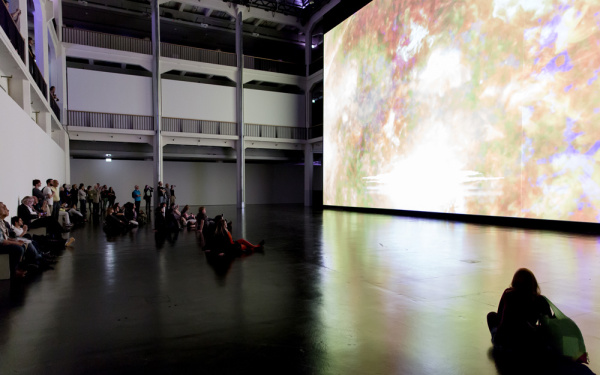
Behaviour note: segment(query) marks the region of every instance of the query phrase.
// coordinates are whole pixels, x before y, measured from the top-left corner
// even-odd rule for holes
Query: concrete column
[[[308,28],[307,29],[305,35],[305,56],[306,74],[307,78],[309,76],[310,66],[312,55],[312,38],[313,28],[312,26]]]
[[[304,154],[304,205],[308,207],[308,206],[312,206],[313,200],[312,201],[313,187],[313,170],[314,172],[313,163],[313,150],[312,144],[308,143],[305,145]]]
[[[73,183],[71,180],[70,175],[70,139],[68,134],[67,131],[63,130],[61,136],[63,139],[62,143],[64,144],[65,158],[65,180],[63,181],[71,181],[71,184]]]
[[[37,113],[37,119],[36,121],[38,125],[43,130],[50,136],[52,136],[52,120],[51,113],[49,112],[44,111],[42,112]]]
[[[237,68],[236,101],[236,117],[238,130],[237,153],[236,165],[237,167],[237,207],[243,209],[245,205],[245,156],[244,133],[244,116],[243,68],[243,25],[242,12],[237,10],[236,17],[236,44]]]
[[[161,94],[160,59],[160,21],[159,0],[151,0],[152,12],[152,49],[153,53],[152,70],[152,97],[155,135],[154,136],[153,153],[154,175],[154,185],[163,180],[163,144],[161,134],[161,118],[162,114],[161,101]],[[156,189],[154,195],[154,207],[158,207],[159,200],[158,193]]]
[[[25,60],[24,62],[27,67],[29,59],[28,46],[28,29],[27,8],[28,10],[27,4],[27,0],[10,1],[10,4],[18,5],[18,9],[22,11],[17,25],[19,28],[20,33],[25,43]]]
[[[29,115],[31,114],[31,93],[30,82],[26,79],[13,78],[8,80],[8,91],[9,95],[23,110],[23,111]]]
[[[47,17],[45,3],[46,0],[35,0],[34,22],[35,46],[36,62],[47,84],[49,81],[49,70],[48,47],[48,42]],[[47,96],[48,92],[42,94]]]

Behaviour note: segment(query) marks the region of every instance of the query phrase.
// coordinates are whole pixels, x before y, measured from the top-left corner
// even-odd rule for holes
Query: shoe
[[[70,239],[66,241],[65,246],[67,247],[72,245],[75,241],[74,237],[70,237]]]

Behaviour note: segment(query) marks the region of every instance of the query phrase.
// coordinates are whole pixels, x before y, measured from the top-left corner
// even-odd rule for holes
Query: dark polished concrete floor
[[[56,268],[24,284],[0,281],[0,374],[231,374],[256,373],[303,374],[497,374],[496,366],[489,353],[491,344],[484,316],[496,308],[500,295],[519,266],[533,269],[544,293],[581,327],[592,362],[589,369],[600,373],[600,237],[359,213],[312,210],[297,206],[247,206],[243,215],[232,206],[208,207],[210,217],[222,212],[234,222],[234,237],[267,241],[265,252],[235,259],[231,264],[217,267],[210,264],[199,249],[194,232],[181,231],[177,237],[158,244],[149,225],[115,238],[107,238],[100,225],[91,223],[73,233],[76,243],[64,252]]]

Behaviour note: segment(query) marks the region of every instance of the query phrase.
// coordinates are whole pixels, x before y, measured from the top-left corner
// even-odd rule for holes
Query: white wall
[[[164,117],[169,117],[217,121],[236,122],[235,92],[235,88],[190,82],[162,79],[162,109]]]
[[[2,160],[2,174],[0,186],[0,200],[6,204],[10,211],[11,216],[16,215],[20,198],[31,194],[32,186],[32,180],[36,178],[42,180],[44,185],[47,178],[57,179],[63,184],[66,172],[65,152],[12,100],[4,90],[0,90],[0,111],[2,118],[0,122],[0,160]]]
[[[138,115],[152,115],[152,85],[150,77],[137,76],[72,68],[67,68],[68,104],[69,110]]]
[[[256,90],[244,89],[244,122],[254,124],[276,125],[298,127],[306,127],[305,120],[304,95],[300,95]]]
[[[187,162],[164,162],[164,183],[175,184],[178,204],[203,205],[221,205],[236,204],[236,163]],[[98,182],[102,185],[112,186],[116,193],[118,202],[124,203],[132,200],[131,193],[135,184],[143,186],[152,182],[153,165],[151,161],[114,160],[108,164],[105,160],[71,159],[71,179],[74,184],[82,182],[87,186]],[[246,204],[266,204],[303,203],[303,166],[272,164],[246,164]]]
[[[152,115],[152,106],[151,99],[152,93],[151,78],[90,70],[67,68],[68,92],[68,104],[70,110],[141,115]],[[163,116],[168,117],[235,122],[235,88],[231,87],[162,79],[162,108]],[[304,95],[299,95],[247,89],[244,92],[244,119],[245,123],[305,127]]]

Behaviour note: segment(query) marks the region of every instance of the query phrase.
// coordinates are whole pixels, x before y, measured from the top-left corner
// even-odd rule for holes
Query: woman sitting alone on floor
[[[222,251],[219,255],[224,255],[224,253],[237,247],[243,252],[254,252],[255,250],[259,250],[263,248],[265,242],[263,239],[258,245],[254,245],[246,240],[244,239],[239,239],[234,241],[231,234],[227,228],[227,221],[221,217],[217,217],[216,228],[213,239],[213,243],[216,249]]]
[[[492,336],[492,341],[496,349],[500,349],[518,352],[535,352],[543,351],[546,345],[538,325],[540,318],[545,315],[549,316],[552,314],[548,303],[541,293],[535,276],[529,269],[521,268],[514,275],[510,287],[505,290],[500,300],[497,312],[490,312],[487,317],[488,326]]]

